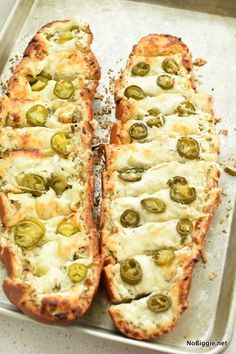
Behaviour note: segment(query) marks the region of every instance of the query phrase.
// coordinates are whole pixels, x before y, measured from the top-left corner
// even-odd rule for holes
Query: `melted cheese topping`
[[[88,79],[93,79],[91,68],[89,64],[89,56],[86,54],[83,55],[82,53],[78,52],[71,54],[71,52],[65,53],[67,52],[63,52],[47,56],[47,64],[44,70],[47,72],[54,78],[62,80],[74,80],[77,76],[81,75]]]
[[[118,263],[114,265],[109,265],[104,269],[109,280],[109,285],[116,301],[116,302],[131,300],[141,295],[149,294],[153,292],[158,292],[160,293],[169,289],[172,283],[178,279],[183,277],[183,266],[189,263],[192,258],[192,251],[188,246],[178,251],[175,251],[175,259],[170,266],[157,266],[151,256],[142,255],[133,257],[140,265],[142,272],[142,280],[136,285],[130,285],[123,281],[120,275],[120,264]]]
[[[5,203],[4,207],[6,208],[6,218],[8,226],[13,225],[23,218],[28,217],[33,217],[38,219],[46,220],[57,215],[68,215],[74,212],[79,210],[80,201],[83,196],[84,192],[84,186],[78,183],[74,183],[72,187],[64,191],[61,196],[57,196],[54,190],[50,188],[46,193],[39,197],[35,198],[29,193],[16,194],[8,193]]]
[[[60,290],[62,292],[71,292],[66,295],[72,295],[74,284],[70,280],[67,275],[67,269],[70,264],[75,263],[81,263],[88,266],[92,263],[90,259],[82,259],[75,262],[66,262],[65,264],[65,259],[61,259],[59,256],[55,255],[57,248],[52,242],[45,245],[48,247],[42,247],[44,254],[32,257],[33,265],[35,264],[35,269],[43,269],[47,272],[45,274],[39,277],[33,277],[29,272],[27,275],[26,282],[28,282],[34,286],[39,296],[41,294],[45,294]],[[87,287],[84,280],[76,285],[76,295],[79,296]],[[87,274],[86,279],[92,276],[90,269]],[[48,258],[51,262],[48,268]],[[45,255],[49,255],[46,259]],[[52,252],[49,251],[52,250]]]
[[[160,163],[174,161],[185,162],[187,160],[179,155],[176,149],[178,138],[170,138],[167,136],[160,136],[158,139],[144,144],[136,143],[109,147],[113,158],[111,162],[110,168],[116,170],[120,171],[129,168],[149,168]],[[210,137],[211,141],[208,141],[207,138],[196,136],[191,136],[196,140],[197,140],[200,146],[200,159],[207,161],[218,161],[218,156],[217,152],[218,150],[218,139],[216,136]]]
[[[116,197],[127,196],[137,196],[146,192],[148,187],[148,191],[150,194],[160,190],[168,187],[167,183],[170,178],[177,176],[185,177],[190,185],[194,187],[202,186],[203,189],[208,188],[212,181],[208,178],[209,171],[213,170],[217,171],[217,164],[212,162],[204,161],[189,161],[184,164],[174,161],[167,163],[162,163],[144,171],[142,177],[140,181],[132,182],[128,182],[123,180],[119,177],[119,173],[113,172],[112,176],[109,180],[109,184],[113,187],[113,194],[112,198]]]
[[[13,225],[23,218],[29,216],[41,219],[46,220],[57,215],[68,215],[73,212],[78,211],[82,213],[83,209],[81,201],[87,188],[86,179],[84,171],[86,160],[90,155],[90,153],[85,154],[85,156],[81,155],[74,156],[73,160],[67,160],[57,155],[48,157],[44,157],[41,155],[34,155],[31,153],[15,152],[10,154],[8,158],[0,160],[0,176],[2,180],[2,189],[6,194],[1,193],[0,198],[2,202],[5,223],[9,226]],[[35,197],[30,194],[25,192],[18,183],[18,179],[26,173],[33,173],[42,177],[45,181],[52,176],[63,175],[67,181],[68,187],[61,195],[57,195],[53,189],[49,188],[41,196]]]
[[[68,279],[67,272],[68,266],[73,262],[72,260],[74,253],[79,258],[76,262],[82,263],[89,266],[91,263],[91,257],[88,253],[92,253],[91,247],[88,235],[82,230],[78,232],[70,237],[66,237],[55,232],[59,223],[63,220],[64,216],[57,216],[45,221],[41,220],[44,224],[46,228],[46,232],[40,245],[31,249],[25,250],[15,246],[16,250],[18,248],[17,253],[21,253],[24,258],[24,263],[27,263],[31,271],[24,272],[25,281],[36,287],[36,291],[40,293],[69,290],[73,283]],[[6,240],[10,244],[14,244],[14,228],[10,228],[5,236]],[[89,271],[86,278],[78,284],[80,290],[84,291],[84,283],[87,277],[92,276]],[[75,215],[78,225],[80,222],[80,214]]]
[[[144,254],[147,252],[156,250],[165,247],[171,247],[175,249],[179,249],[183,247],[183,245],[188,245],[191,241],[191,235],[189,235],[183,243],[179,233],[177,232],[176,227],[179,220],[180,219],[175,219],[164,222],[149,222],[145,224],[135,228],[124,228],[118,232],[109,236],[106,242],[106,246],[107,248],[117,260],[119,262],[131,257]]]
[[[13,152],[3,159],[0,160],[0,177],[2,182],[1,189],[6,192],[10,191],[16,193],[21,193],[22,191],[17,182],[17,177],[18,177],[25,173],[34,173],[39,175],[46,179],[54,175],[63,175],[67,180],[69,185],[75,183],[79,183],[78,179],[82,174],[86,160],[90,157],[90,153],[81,154],[75,155],[69,159],[66,159],[58,155],[46,156],[39,154],[35,154],[28,152],[18,151],[20,152]]]
[[[159,327],[160,331],[162,329],[167,328],[171,321],[173,321],[175,317],[175,313],[176,309],[173,309],[173,306],[166,311],[158,313],[154,313],[149,309],[147,304],[148,300],[152,295],[142,298],[138,300],[135,300],[130,303],[126,304],[126,303],[113,306],[110,307],[110,311],[114,314],[118,315],[129,327],[133,327],[143,331],[146,333],[147,331],[151,333],[156,333]]]
[[[149,76],[156,75],[163,73],[162,63],[167,57],[168,56],[147,57],[133,55],[128,62],[126,72],[125,70],[125,75],[128,76],[132,76],[132,69],[137,63],[144,62],[149,64],[150,68],[148,72],[145,76]],[[183,76],[187,76],[187,71],[185,67],[183,66],[182,61],[182,54],[178,53],[179,54],[172,55],[171,58],[172,58],[176,61],[179,66],[180,69],[178,73]],[[168,58],[170,57],[169,55]]]
[[[19,77],[17,84],[15,82],[14,85],[9,92],[10,97],[13,98],[24,98],[44,101],[45,102],[50,102],[54,100],[57,100],[58,98],[54,93],[54,89],[57,82],[56,80],[50,80],[48,81],[46,86],[40,91],[32,91],[31,87],[26,78],[24,77]],[[87,82],[83,76],[82,75],[78,75],[73,81],[72,79],[72,83],[74,87],[74,95],[80,95],[80,92],[86,84]]]
[[[128,197],[118,198],[111,201],[109,211],[112,216],[112,220],[115,226],[119,228],[121,227],[120,221],[120,217],[126,209],[130,209],[134,210],[139,213],[140,217],[140,225],[149,222],[160,222],[167,221],[173,219],[179,218],[184,215],[191,218],[197,218],[202,217],[205,215],[203,211],[207,203],[208,195],[203,192],[201,185],[197,189],[197,199],[189,205],[179,203],[175,202],[170,199],[170,193],[169,189],[165,189],[151,194],[145,193],[140,196],[136,197]],[[166,208],[163,213],[152,213],[148,211],[141,206],[141,200],[150,197],[157,198],[161,200],[165,203]]]
[[[149,120],[154,118],[148,115],[144,117],[141,122],[146,126],[148,134],[146,138],[142,140],[139,140],[139,142],[144,141],[149,141],[166,134],[170,137],[178,136],[193,135],[198,135],[202,134],[211,133],[213,129],[212,124],[209,123],[209,120],[211,120],[211,116],[208,114],[198,114],[186,117],[180,117],[176,115],[170,115],[165,117],[165,124],[161,127],[154,127],[156,126],[149,127],[147,123]],[[126,135],[130,141],[131,139],[128,132],[130,127],[135,123],[139,123],[141,121],[139,120],[130,119],[123,127],[124,133],[122,132],[125,137]]]
[[[43,152],[48,153],[53,153],[51,146],[51,137],[58,132],[66,132],[71,133],[71,129],[70,125],[63,125],[61,129],[50,129],[42,127],[28,127],[15,129],[11,127],[7,127],[0,129],[0,148],[1,152],[11,151],[16,150],[34,150],[39,149]],[[77,151],[78,140],[79,136],[72,136],[70,143],[68,145],[68,153]]]
[[[29,126],[28,125],[26,116],[29,109],[30,109],[36,105],[40,105],[46,107],[48,110],[48,116],[45,123],[45,127],[53,129],[54,128],[60,128],[64,129],[64,124],[67,124],[75,122],[80,126],[83,121],[88,119],[90,114],[88,110],[85,102],[80,98],[75,102],[70,102],[66,100],[56,100],[52,102],[47,103],[42,101],[25,101],[15,99],[3,98],[0,103],[2,111],[1,114],[1,126],[11,126],[16,128]]]
[[[148,96],[141,100],[137,100],[129,99],[127,102],[128,114],[128,118],[132,118],[134,119],[138,117],[142,118],[147,114],[148,110],[155,108],[159,109],[163,114],[168,115],[173,115],[175,112],[178,105],[179,104],[187,100],[194,104],[197,114],[202,114],[202,112],[211,113],[211,104],[210,97],[202,93],[196,94],[192,92],[186,91],[187,92],[176,94],[178,93],[162,93],[157,96],[153,97]]]
[[[80,52],[63,52],[65,51],[49,55],[42,60],[33,59],[28,57],[24,58],[20,65],[17,69],[17,75],[25,75],[30,74],[35,76],[41,73],[42,71],[50,75],[53,79],[57,80],[68,80],[73,81],[76,77],[81,75],[89,79],[93,79],[93,77],[89,63],[90,59],[88,55]]]
[[[123,95],[125,90],[128,86],[134,85],[139,86],[144,92],[147,96],[154,96],[158,95],[167,91],[159,86],[158,84],[157,86],[157,80],[158,76],[146,76],[142,77],[127,77],[124,83],[124,88],[122,92]],[[172,88],[168,89],[169,94],[170,93],[184,93],[187,89],[189,90],[191,86],[189,80],[183,77],[177,76],[178,75],[173,75],[175,82]],[[163,70],[160,74],[166,74]]]
[[[40,39],[44,41],[48,54],[61,52],[62,51],[75,51],[81,48],[85,50],[89,48],[90,42],[90,37],[89,28],[87,24],[82,22],[77,18],[75,18],[65,23],[61,22],[57,22],[51,25],[51,26],[40,31],[39,35]],[[80,30],[77,32],[72,32],[74,37],[70,40],[63,43],[58,43],[57,40],[60,36],[62,34],[70,30],[72,26],[78,26]]]

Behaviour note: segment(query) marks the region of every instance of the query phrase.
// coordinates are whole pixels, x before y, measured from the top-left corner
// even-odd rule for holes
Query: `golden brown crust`
[[[122,130],[122,125],[120,121],[116,121],[112,126],[110,136],[110,144],[117,144],[115,145],[125,144],[130,142],[130,141],[129,137],[128,140],[123,138],[122,136],[123,131]]]
[[[183,59],[185,63],[186,68],[190,71],[192,68],[192,58],[188,48],[181,40],[182,39],[171,35],[161,34],[149,34],[141,39],[138,44],[134,46],[130,56],[136,55],[139,56],[161,56],[180,53],[183,55]]]

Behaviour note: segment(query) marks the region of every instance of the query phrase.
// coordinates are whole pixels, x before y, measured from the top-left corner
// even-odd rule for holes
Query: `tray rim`
[[[208,354],[214,354],[223,353],[229,346],[233,336],[234,327],[236,324],[236,272],[233,278],[232,291],[231,290],[233,300],[231,301],[226,323],[224,334],[222,338],[218,341],[227,341],[227,346],[219,346],[209,350],[198,350],[199,347],[189,347],[192,348],[196,348],[196,350],[186,350],[186,348],[179,349],[172,345],[160,344],[157,342],[140,341],[131,339],[124,336],[118,332],[113,331],[97,326],[91,326],[80,323],[68,326],[64,326],[52,325],[52,327],[63,330],[70,330],[71,328],[76,331],[99,338],[104,339],[121,344],[127,345],[153,351],[157,353],[180,354],[191,354],[197,353]],[[0,32],[0,47],[5,35],[21,7],[23,7],[24,0],[16,0],[4,23]],[[43,325],[42,323],[33,320],[16,309],[11,309],[0,302],[0,316],[36,323]],[[30,0],[29,10],[25,17],[26,18],[35,4],[41,0]],[[126,2],[132,2],[132,0],[120,0]],[[236,199],[234,205],[234,211],[236,206]],[[231,228],[230,235],[232,232],[232,223]],[[234,215],[232,219],[236,219]]]
[[[75,325],[71,324],[70,326],[64,326],[52,325],[51,327],[63,330],[67,330],[72,328],[74,331],[82,333],[93,336],[97,338],[106,339],[113,342],[117,342],[117,343],[145,349],[153,351],[157,353],[179,354],[183,354],[183,350],[174,348],[174,346],[145,341],[139,341],[127,338],[118,333],[114,333],[102,328],[80,324]],[[223,353],[228,347],[231,341],[233,332],[233,324],[235,323],[235,319],[233,317],[232,321],[232,325],[230,327],[229,320],[226,329],[225,334],[220,341],[227,341],[227,346],[223,347],[219,346],[207,351],[189,351],[184,349],[184,353],[187,354],[199,353],[206,354],[214,354]],[[42,323],[33,320],[17,310],[13,309],[12,310],[2,307],[0,303],[0,316],[4,316],[10,318],[21,320],[43,325]],[[229,331],[226,330],[229,326]]]

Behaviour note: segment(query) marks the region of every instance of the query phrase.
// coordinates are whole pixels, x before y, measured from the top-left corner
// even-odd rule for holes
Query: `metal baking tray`
[[[112,95],[106,90],[112,82],[112,76],[118,77],[118,72],[124,65],[133,45],[143,36],[149,33],[165,33],[178,36],[189,46],[194,58],[204,58],[209,64],[195,70],[200,86],[200,91],[211,91],[214,97],[216,115],[222,117],[217,129],[228,129],[228,136],[221,135],[221,160],[224,165],[232,158],[236,158],[236,125],[235,121],[236,111],[235,99],[236,93],[236,68],[235,64],[236,48],[236,4],[233,0],[221,2],[200,0],[196,1],[186,0],[179,2],[171,0],[162,1],[86,0],[18,0],[15,5],[0,35],[0,66],[2,70],[1,87],[4,93],[4,83],[11,74],[12,67],[19,61],[24,49],[31,38],[40,27],[50,21],[78,16],[90,24],[94,36],[93,49],[102,67],[102,79],[100,85],[99,94],[104,97],[102,101],[96,101],[95,111],[108,112],[105,116],[97,115],[100,125],[97,142],[107,141],[109,123],[114,117],[114,108],[109,114],[108,101],[112,102]],[[88,314],[80,321],[72,326],[76,330],[109,340],[164,353],[218,353],[223,351],[226,347],[201,347],[187,345],[187,340],[216,341],[225,341],[230,342],[236,313],[236,284],[235,279],[236,259],[235,255],[236,243],[236,221],[233,216],[236,187],[236,180],[222,172],[221,185],[223,189],[222,204],[216,214],[205,243],[206,254],[208,262],[204,265],[201,261],[195,267],[192,285],[189,297],[190,307],[182,316],[176,328],[166,336],[151,342],[140,342],[123,337],[115,329],[106,311],[108,304],[104,289],[100,289]],[[12,307],[1,290],[0,295],[0,314],[29,320]],[[5,270],[0,268],[1,278],[5,276]],[[71,331],[72,327],[68,327],[64,330]]]

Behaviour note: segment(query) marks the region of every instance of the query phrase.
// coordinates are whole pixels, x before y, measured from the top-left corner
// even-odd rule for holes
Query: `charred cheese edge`
[[[113,304],[108,310],[117,328],[128,337],[141,340],[150,340],[169,332],[176,324],[181,314],[188,306],[188,295],[191,282],[193,266],[200,257],[204,240],[215,210],[220,203],[220,191],[218,187],[219,173],[218,157],[219,153],[219,140],[215,130],[215,120],[210,96],[196,91],[190,51],[179,39],[172,36],[151,34],[141,39],[133,49],[126,66],[115,86],[116,115],[117,119],[111,130],[111,145],[105,145],[106,170],[103,174],[103,195],[101,217],[101,246],[104,263],[103,273],[109,298]],[[195,146],[195,155],[184,154],[179,145],[186,139]],[[194,191],[194,197],[190,200],[174,198],[173,193],[179,190],[184,195]],[[185,236],[178,227],[182,219],[187,219],[191,227]],[[159,254],[164,249],[169,251],[169,257],[162,259]],[[174,180],[182,186],[174,190]],[[186,101],[188,111],[182,111]],[[165,63],[171,63],[168,69]]]
[[[0,244],[1,258],[7,269],[8,275],[3,284],[3,288],[9,300],[20,310],[30,317],[47,324],[65,324],[80,318],[89,308],[98,286],[101,270],[101,259],[98,246],[98,236],[92,213],[94,188],[93,163],[92,153],[90,149],[96,124],[93,118],[92,99],[100,77],[100,69],[96,59],[91,50],[92,35],[88,26],[77,19],[62,21],[56,21],[48,24],[38,31],[27,47],[22,60],[15,70],[8,84],[8,96],[0,98],[0,150],[1,154],[0,165],[0,216],[2,226]],[[60,86],[56,91],[56,84],[65,81],[67,86]],[[37,80],[41,84],[32,90],[32,82],[37,84]]]

